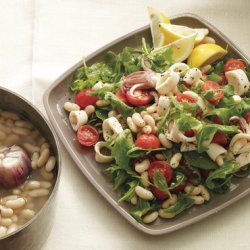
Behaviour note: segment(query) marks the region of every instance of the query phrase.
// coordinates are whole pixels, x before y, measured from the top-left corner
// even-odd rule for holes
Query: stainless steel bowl
[[[15,112],[19,114],[33,123],[36,128],[40,131],[50,144],[52,149],[54,153],[57,158],[57,165],[55,177],[56,179],[53,189],[49,198],[46,202],[41,210],[29,221],[16,231],[0,239],[0,249],[9,250],[17,249],[20,250],[27,250],[31,249],[33,250],[40,249],[47,238],[51,230],[53,223],[53,219],[55,214],[56,202],[56,197],[57,195],[61,169],[60,164],[60,153],[59,144],[54,131],[45,118],[35,106],[17,94],[4,88],[0,87],[0,108]]]

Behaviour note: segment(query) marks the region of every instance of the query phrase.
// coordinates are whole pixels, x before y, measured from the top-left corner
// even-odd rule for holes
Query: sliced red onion
[[[16,187],[23,183],[27,178],[29,174],[31,163],[30,159],[28,155],[25,150],[20,147],[16,145],[8,148],[1,149],[0,156],[0,186],[7,188],[11,188]]]

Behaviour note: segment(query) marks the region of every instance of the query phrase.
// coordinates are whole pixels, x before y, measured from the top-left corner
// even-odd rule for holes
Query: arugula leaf
[[[212,65],[213,69],[212,68],[213,72],[217,73],[218,74],[219,74],[224,72],[224,62],[225,61],[221,60],[216,62]]]
[[[163,48],[156,49],[151,51],[147,56],[151,65],[151,69],[157,72],[163,72],[170,67],[170,65],[174,63],[174,61],[172,57],[173,51],[174,50],[170,47],[161,47]]]
[[[135,192],[136,185],[137,187],[139,183],[139,181],[137,180],[133,180],[135,181],[132,181],[126,184],[129,186],[129,189],[122,195],[118,201],[119,202],[126,201],[130,201],[133,196],[134,196]]]
[[[134,147],[129,150],[128,149],[127,156],[130,158],[137,158],[145,156],[151,153],[151,152],[164,151],[168,149],[164,148],[150,149],[145,149],[138,147]]]
[[[209,170],[212,169],[217,169],[217,164],[212,160],[210,158],[206,153],[199,153],[195,151],[191,151],[189,152],[185,152],[184,155],[185,160],[193,167],[203,169]]]
[[[234,88],[232,84],[227,84],[222,86],[224,94],[224,97],[230,97],[234,95]]]
[[[103,121],[108,118],[108,115],[109,111],[104,109],[99,109],[99,108],[95,110],[96,117],[97,117]]]
[[[133,147],[133,143],[132,142],[129,138],[132,136],[130,130],[128,129],[126,129],[115,138],[113,144],[114,142],[111,155],[114,157],[116,164],[122,168],[127,169],[129,168],[129,160],[130,160],[127,156],[127,152]]]
[[[177,182],[172,182],[169,187],[169,190],[171,190],[181,185],[186,178],[186,177],[183,173],[179,172],[177,172],[175,173],[176,181]]]
[[[166,194],[170,196],[171,198],[171,193],[170,193],[166,179],[163,174],[159,171],[154,171],[153,178],[153,180],[154,186],[162,191]]]
[[[209,189],[215,191],[213,192],[223,193],[227,191],[230,187],[232,175],[234,172],[238,170],[239,165],[236,161],[230,160],[232,161],[228,161],[224,162],[224,164],[214,171],[210,173],[205,182],[206,185]]]
[[[167,213],[171,213],[177,215],[190,208],[191,208],[194,203],[195,202],[191,199],[187,197],[183,197],[183,198],[178,199],[176,203],[168,208],[162,210]]]
[[[142,220],[142,216],[144,215],[151,210],[152,210],[152,208],[149,202],[140,198],[139,198],[136,205],[130,212],[130,213],[137,221],[141,222]]]
[[[238,132],[238,127],[236,126],[230,126],[214,124],[207,124],[203,126],[203,127],[200,131],[196,136],[197,144],[197,152],[200,153],[201,153],[207,150],[207,148],[216,132],[218,131],[222,132],[226,134],[234,134]]]
[[[110,100],[111,104],[114,109],[117,109],[120,114],[124,117],[132,116],[133,112],[134,114],[134,109],[131,107],[130,107],[123,102],[115,95],[111,92],[107,92],[105,95],[104,99],[106,100]]]
[[[181,114],[179,119],[176,120],[177,124],[179,130],[185,132],[183,131],[194,130],[199,130],[202,126],[201,122],[194,117],[189,113],[185,113]]]
[[[221,81],[221,76],[220,76],[214,72],[213,72],[207,76],[207,79],[212,81],[219,82]]]

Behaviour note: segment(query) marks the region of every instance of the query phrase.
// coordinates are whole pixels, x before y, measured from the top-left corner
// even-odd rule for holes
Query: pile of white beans
[[[0,109],[0,148],[9,147],[16,144],[26,150],[31,160],[31,164],[32,170],[27,180],[21,185],[15,188],[9,189],[4,189],[0,187],[0,237],[3,237],[13,232],[19,228],[32,218],[43,206],[47,200],[53,188],[55,176],[54,175],[54,170],[56,166],[56,158],[50,148],[50,145],[37,129],[28,121],[21,118],[18,114]]]

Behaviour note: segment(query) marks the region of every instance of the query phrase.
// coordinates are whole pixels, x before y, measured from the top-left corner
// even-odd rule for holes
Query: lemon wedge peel
[[[227,50],[216,44],[211,44],[207,43],[209,44],[201,44],[195,47],[192,52],[188,59],[188,60],[187,64],[191,67],[198,67],[196,68],[202,67],[202,66],[211,64],[216,61],[222,58],[227,54]]]
[[[158,48],[163,46],[164,44],[164,36],[160,30],[159,25],[161,23],[171,24],[167,16],[162,12],[151,6],[148,7],[148,12],[151,22],[150,21],[150,26],[153,43],[154,48]]]
[[[197,34],[197,32],[195,32],[195,33],[189,36],[187,36],[171,43],[159,48],[155,49],[150,53],[154,54],[157,53],[161,50],[165,50],[167,47],[171,47],[173,52],[172,57],[175,62],[181,62],[187,59],[192,52],[193,51],[195,38]]]

